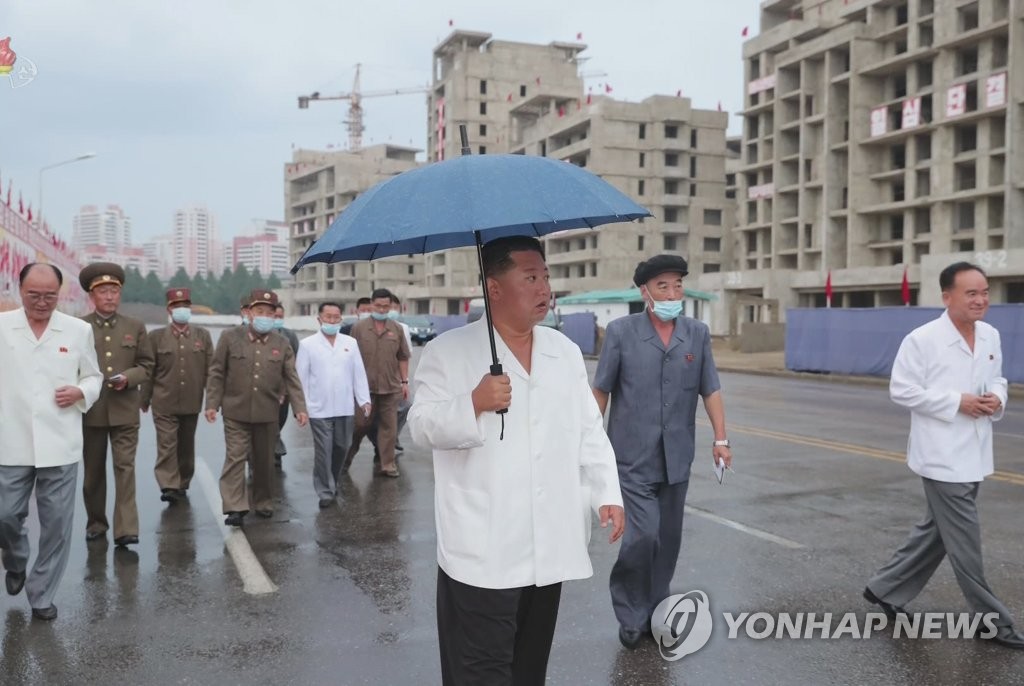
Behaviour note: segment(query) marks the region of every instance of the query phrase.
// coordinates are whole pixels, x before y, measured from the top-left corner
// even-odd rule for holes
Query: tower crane
[[[428,93],[430,88],[425,86],[380,90],[365,92],[361,92],[360,81],[361,64],[356,64],[354,81],[351,92],[329,95],[323,95],[318,91],[305,95],[298,96],[298,109],[308,109],[310,101],[324,101],[345,100],[349,101],[348,115],[345,123],[349,136],[348,150],[357,151],[362,147],[362,136],[365,129],[363,117],[363,110],[361,102],[365,98],[422,93]]]

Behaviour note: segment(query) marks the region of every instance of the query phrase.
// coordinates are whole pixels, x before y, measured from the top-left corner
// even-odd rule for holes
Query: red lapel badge
[[[59,352],[62,353],[68,353],[68,348],[64,346],[62,346],[59,348]]]
[[[278,356],[280,353],[279,349],[272,349],[272,355],[274,356]]]
[[[134,340],[132,335],[130,334],[125,334],[124,337],[124,341],[130,342]]]
[[[689,363],[694,361],[694,356],[692,353],[688,353],[685,357],[686,361]]]
[[[203,345],[202,341],[195,341],[194,344],[194,349],[197,350],[201,350],[203,349]]]

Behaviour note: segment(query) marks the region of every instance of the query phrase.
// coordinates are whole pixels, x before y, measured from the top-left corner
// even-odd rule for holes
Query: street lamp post
[[[43,172],[58,167],[73,163],[90,159],[96,157],[96,152],[89,152],[79,156],[56,163],[42,167],[39,171],[38,180],[38,205],[36,221],[36,227],[42,229],[43,205]]]

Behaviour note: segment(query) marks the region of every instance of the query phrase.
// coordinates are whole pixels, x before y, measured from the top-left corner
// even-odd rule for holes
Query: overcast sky
[[[345,103],[320,103],[300,112],[295,96],[317,90],[324,94],[350,90],[355,63],[361,62],[363,91],[429,84],[432,48],[454,28],[489,32],[497,39],[542,43],[583,35],[587,71],[605,72],[616,97],[637,101],[653,93],[673,94],[680,89],[699,107],[739,111],[742,100],[741,30],[748,25],[756,32],[759,0],[614,0],[418,1],[258,0],[3,0],[0,4],[0,39],[11,35],[11,49],[37,66],[37,78],[15,90],[0,76],[0,177],[5,195],[9,178],[35,208],[40,167],[93,151],[97,158],[45,172],[44,209],[52,227],[70,239],[72,216],[82,204],[120,204],[133,220],[134,243],[169,230],[174,209],[192,203],[206,204],[218,218],[222,239],[240,233],[251,218],[283,219],[282,165],[290,158],[291,146],[316,148],[345,144]],[[366,144],[388,141],[425,148],[425,102],[423,94],[365,100]],[[740,120],[733,115],[730,130],[738,133]]]

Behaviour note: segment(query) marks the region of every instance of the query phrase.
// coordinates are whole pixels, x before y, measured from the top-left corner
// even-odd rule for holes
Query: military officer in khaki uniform
[[[241,527],[245,516],[251,508],[260,516],[268,518],[273,515],[274,450],[278,429],[278,413],[282,398],[287,398],[300,426],[305,426],[308,420],[302,386],[296,371],[294,354],[287,339],[273,331],[273,314],[279,298],[272,291],[257,289],[249,297],[251,321],[247,328],[227,331],[219,339],[210,370],[207,388],[205,416],[210,423],[216,422],[218,409],[223,412],[226,454],[220,485],[225,524]],[[251,454],[252,490],[247,494],[244,468]]]
[[[84,502],[87,514],[86,539],[90,541],[104,538],[109,526],[106,514],[106,461],[108,440],[112,450],[115,487],[114,528],[115,544],[122,546],[138,543],[138,518],[136,502],[135,460],[138,441],[140,398],[139,386],[148,382],[154,363],[143,322],[117,313],[125,276],[123,268],[113,263],[94,263],[83,268],[79,276],[80,285],[89,295],[95,311],[83,318],[93,329],[97,358],[105,380],[100,397],[83,418]]]
[[[195,458],[195,438],[198,416],[203,409],[203,397],[214,350],[210,333],[206,329],[190,324],[191,314],[190,288],[171,288],[166,291],[167,309],[171,319],[170,325],[150,332],[148,338],[155,364],[152,381],[143,387],[142,410],[146,413],[152,407],[157,439],[157,456],[154,472],[161,491],[161,500],[172,504],[186,495],[194,472]]]

